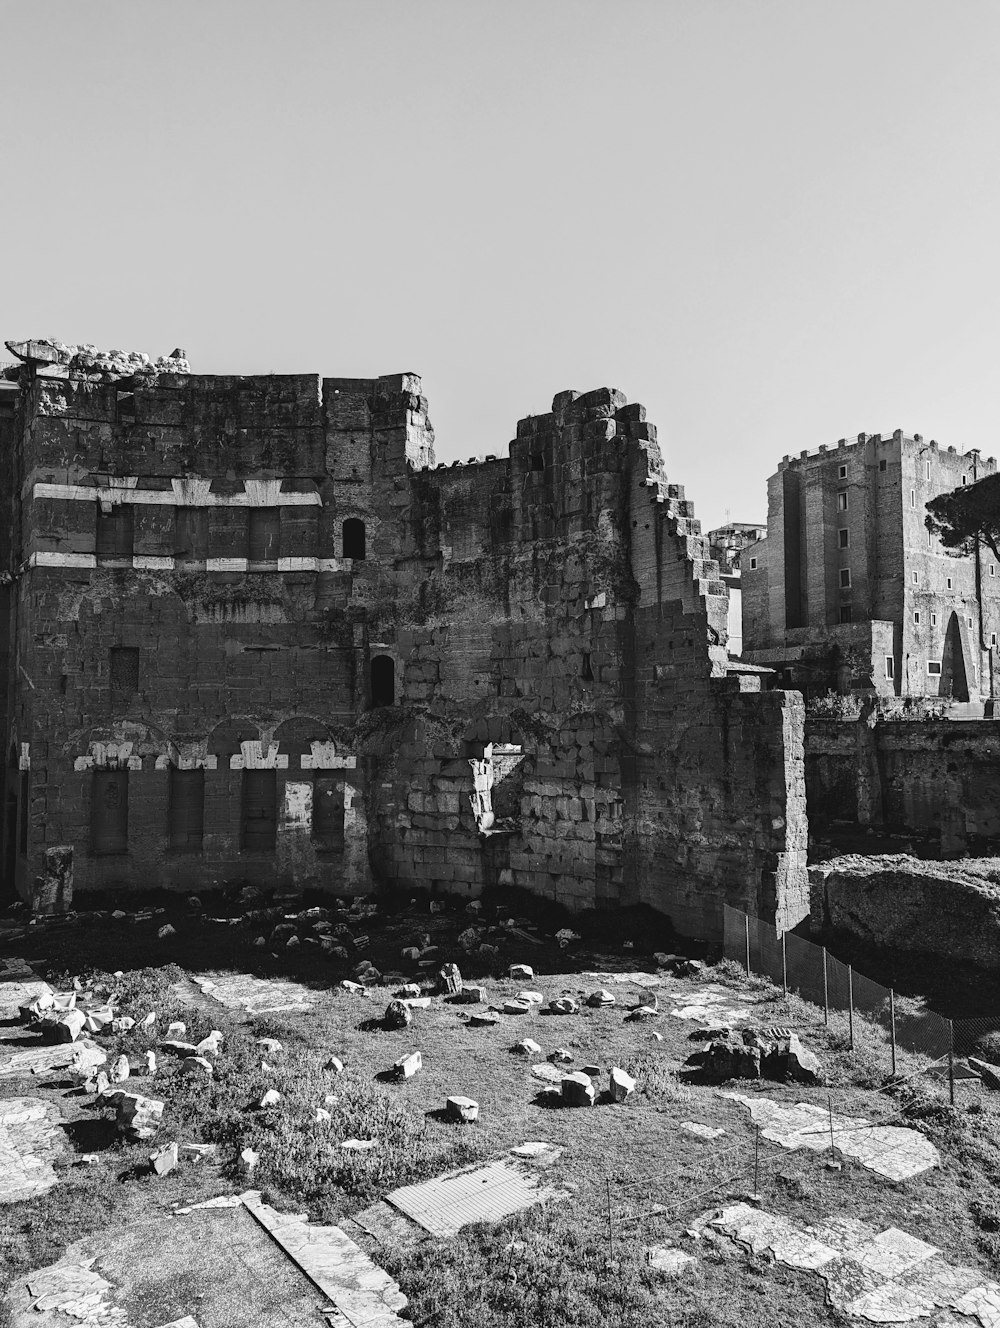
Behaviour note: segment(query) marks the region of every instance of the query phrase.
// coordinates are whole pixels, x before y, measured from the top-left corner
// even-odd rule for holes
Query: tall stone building
[[[831,688],[905,697],[952,697],[957,700],[993,699],[1000,684],[1000,570],[985,545],[975,557],[956,558],[925,530],[926,502],[938,495],[996,472],[995,459],[981,459],[977,450],[963,454],[898,430],[890,436],[859,434],[856,441],[784,458],[768,483],[768,537],[742,553],[744,659],[778,669],[783,683],[813,694]]]
[[[759,524],[739,522],[730,522],[707,533],[712,558],[718,562],[721,578],[728,588],[729,604],[727,623],[727,643],[729,655],[739,657],[742,653],[742,600],[741,559],[743,550],[766,536],[766,527]]]
[[[485,887],[520,887],[576,909],[648,901],[690,934],[717,935],[726,899],[791,926],[807,912],[801,698],[758,691],[758,678],[726,664],[726,592],[683,490],[665,482],[653,425],[616,390],[559,393],[550,412],[521,420],[507,457],[436,467],[427,406],[415,374],[363,379],[190,375],[182,351],[160,361],[44,342],[7,343],[19,361],[4,392],[2,493],[8,528],[4,621],[8,623],[4,876],[23,896],[56,894],[71,871],[77,894],[113,887],[207,888],[228,882],[296,883],[349,894],[389,885],[475,895]]]

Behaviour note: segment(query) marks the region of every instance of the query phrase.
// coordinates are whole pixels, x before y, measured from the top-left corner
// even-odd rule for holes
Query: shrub
[[[978,1039],[975,1044],[974,1050],[977,1057],[991,1064],[1000,1066],[1000,1031],[991,1031]]]

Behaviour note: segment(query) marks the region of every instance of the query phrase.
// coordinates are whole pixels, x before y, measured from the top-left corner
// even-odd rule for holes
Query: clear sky
[[[764,516],[766,478],[782,455],[864,431],[916,430],[943,443],[1000,454],[1000,6],[993,0],[601,0],[159,0],[0,0],[0,332],[4,338],[35,335],[159,353],[185,346],[195,371],[370,376],[410,369],[423,375],[442,460],[503,451],[520,416],[547,410],[556,391],[610,385],[645,403],[660,432],[670,481],[685,484],[705,525]]]

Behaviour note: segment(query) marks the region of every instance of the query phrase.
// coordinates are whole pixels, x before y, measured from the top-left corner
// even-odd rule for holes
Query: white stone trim
[[[244,493],[224,494],[211,492],[211,480],[196,475],[171,479],[171,490],[148,490],[138,488],[138,477],[109,477],[106,482],[95,486],[36,481],[32,489],[32,496],[37,499],[43,498],[93,502],[178,506],[237,507],[323,505],[319,492],[284,492],[281,488],[282,480],[244,480]]]
[[[29,567],[39,566],[85,568],[96,569],[97,565],[97,554],[83,553],[74,553],[51,551],[39,551],[30,555],[28,562]]]
[[[249,559],[236,557],[232,558],[206,558],[205,563],[206,571],[227,572],[245,572],[249,570]]]
[[[340,756],[336,754],[335,745],[331,742],[311,741],[311,753],[301,755],[300,764],[302,770],[356,769],[357,759],[354,755]]]
[[[134,744],[128,740],[118,743],[105,743],[95,742],[90,744],[88,755],[74,758],[74,771],[79,772],[95,769],[125,769],[142,771],[142,757],[132,755]]]
[[[174,570],[176,560],[171,556],[134,555],[132,561],[133,569],[138,570],[161,571],[170,571]]]
[[[154,768],[158,770],[166,770],[173,766],[180,770],[186,771],[200,769],[216,771],[218,767],[218,757],[214,755],[207,755],[203,757],[188,757],[180,756],[175,760],[165,754],[156,757]]]
[[[18,766],[18,770],[22,772],[31,770],[30,749],[30,743],[26,742],[22,742],[19,747]]]
[[[344,560],[306,556],[280,558],[272,562],[252,563],[246,558],[208,558],[204,560],[204,571],[226,573],[255,571],[260,573],[333,572],[341,569]],[[99,566],[96,554],[53,551],[39,551],[29,555],[28,567],[55,567],[95,569]],[[135,571],[168,571],[189,569],[190,564],[169,556],[155,555],[133,555],[131,559],[121,558],[111,560],[118,567],[129,562]]]
[[[230,771],[249,769],[288,769],[288,756],[278,754],[278,743],[269,743],[265,751],[260,740],[241,741],[241,754],[230,756]]]

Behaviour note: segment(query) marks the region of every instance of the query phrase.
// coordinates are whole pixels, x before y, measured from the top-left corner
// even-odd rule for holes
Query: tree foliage
[[[1000,474],[993,474],[973,484],[959,487],[936,497],[926,504],[928,515],[925,519],[926,528],[937,537],[943,546],[960,554],[973,554],[978,539],[985,542],[1000,563]]]

